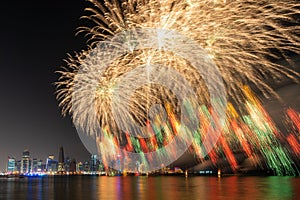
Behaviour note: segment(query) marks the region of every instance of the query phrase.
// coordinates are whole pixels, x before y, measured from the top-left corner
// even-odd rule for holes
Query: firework
[[[288,60],[289,53],[300,53],[299,25],[296,20],[299,15],[300,2],[291,0],[281,1],[262,0],[220,1],[206,0],[202,1],[142,0],[121,1],[107,0],[103,3],[91,0],[93,7],[85,9],[91,14],[85,17],[95,24],[90,27],[81,27],[78,32],[83,32],[90,36],[90,47],[67,60],[68,66],[58,72],[62,75],[57,84],[58,88],[57,95],[63,114],[71,113],[74,124],[97,141],[97,148],[101,153],[103,160],[116,160],[116,156],[120,154],[125,157],[126,151],[138,153],[140,162],[148,164],[154,159],[154,155],[147,156],[149,152],[158,151],[159,163],[169,163],[180,155],[174,146],[164,149],[172,140],[190,142],[197,155],[202,159],[208,154],[215,161],[222,151],[235,169],[237,164],[232,152],[235,142],[227,135],[235,135],[248,157],[260,153],[272,169],[284,163],[285,171],[291,171],[290,159],[286,151],[278,142],[272,147],[272,140],[277,141],[273,126],[257,100],[243,86],[248,84],[265,95],[276,94],[267,83],[270,79],[277,82],[287,78],[298,82],[299,74],[288,68],[271,61],[280,58]],[[243,115],[243,122],[240,126],[233,118],[238,119],[238,113],[231,104],[228,108],[231,112],[226,113],[222,110],[226,105],[225,95],[239,105],[236,110],[249,115]],[[212,150],[220,134],[220,148]],[[290,136],[289,143],[295,148],[295,139]],[[224,123],[228,133],[221,131]],[[187,144],[178,149],[184,149]],[[263,145],[261,149],[256,147]]]
[[[91,15],[84,17],[95,23],[93,27],[81,27],[79,32],[83,32],[90,36],[93,46],[104,39],[110,38],[123,31],[139,28],[159,28],[173,30],[189,37],[198,42],[200,46],[206,49],[219,69],[226,85],[229,96],[241,101],[242,93],[241,86],[249,83],[254,85],[265,94],[274,93],[271,87],[266,83],[266,79],[273,79],[277,82],[287,77],[297,81],[299,74],[281,65],[271,62],[270,58],[284,58],[289,61],[287,54],[291,52],[299,53],[300,40],[299,36],[300,26],[296,23],[299,16],[299,2],[291,0],[279,1],[264,0],[260,1],[251,0],[237,1],[219,1],[215,0],[193,1],[148,0],[144,1],[135,0],[129,1],[121,1],[105,0],[103,4],[94,0],[89,0],[94,6],[86,9]],[[84,58],[88,54],[89,50],[68,59],[69,69],[62,72],[62,76],[68,80],[57,83],[63,89],[57,94],[64,108],[63,112],[70,111],[71,101],[69,89],[75,75]],[[113,63],[114,67],[118,66],[118,74],[116,70],[111,72],[113,78],[148,60],[150,56],[158,56],[143,51],[131,56],[139,58],[128,63],[131,57],[125,57],[118,63]],[[180,65],[181,72],[189,66],[185,65]],[[157,41],[166,36],[157,34]],[[174,58],[167,56],[163,60],[169,60]],[[188,76],[195,76],[191,72]],[[202,88],[203,84],[197,87]]]
[[[91,1],[95,6],[94,8],[86,9],[92,13],[87,18],[96,23],[93,27],[79,29],[91,36],[91,40],[96,43],[104,38],[111,37],[120,32],[140,28],[160,28],[170,30],[174,30],[197,41],[201,47],[207,50],[220,70],[230,95],[240,99],[238,95],[242,93],[241,86],[249,83],[253,84],[266,95],[273,92],[271,87],[266,84],[265,78],[269,78],[279,81],[286,77],[296,80],[300,75],[278,64],[271,62],[271,58],[284,58],[288,60],[287,54],[291,52],[299,53],[299,25],[296,18],[299,17],[299,2],[291,0],[279,1],[264,0],[262,1],[248,0],[238,1],[218,1],[214,0],[194,1],[172,1],[168,0],[154,1],[132,1],[118,2],[120,1],[106,1],[103,5],[95,1]],[[163,35],[158,35],[158,37],[163,37]]]

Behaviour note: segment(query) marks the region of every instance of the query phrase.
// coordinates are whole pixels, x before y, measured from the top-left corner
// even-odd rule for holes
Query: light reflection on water
[[[184,200],[201,199],[300,199],[300,177],[243,177],[235,176],[218,178],[214,177],[191,177],[187,178],[181,177],[111,177],[68,176],[70,177],[50,177],[28,178],[14,179],[0,178],[0,199],[7,199],[11,200],[24,199],[81,199],[85,200],[96,199],[147,199],[151,200],[158,199]]]

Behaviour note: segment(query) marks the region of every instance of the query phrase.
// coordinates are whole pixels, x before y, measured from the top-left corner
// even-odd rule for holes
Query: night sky
[[[0,64],[1,68],[0,89],[1,93],[0,106],[0,172],[4,169],[6,165],[7,156],[11,156],[20,159],[25,148],[29,149],[32,157],[45,160],[49,154],[53,154],[57,158],[60,145],[63,145],[66,156],[82,161],[89,159],[89,154],[81,142],[73,125],[69,116],[63,118],[55,98],[55,87],[53,83],[57,80],[58,76],[55,72],[60,66],[65,65],[63,59],[67,58],[67,54],[86,49],[86,38],[82,35],[75,36],[76,30],[84,22],[79,19],[85,13],[83,9],[89,5],[85,0],[62,0],[58,1],[50,0],[37,1],[29,0],[24,1],[9,1],[1,2],[0,7]],[[300,89],[299,84],[278,85],[279,91],[286,103],[285,107],[290,105],[300,112]],[[268,101],[268,108],[276,118],[283,109],[274,100]],[[299,60],[298,56],[295,59]]]
[[[84,9],[89,4],[83,0],[70,1],[62,0],[58,1],[48,0],[39,1],[27,0],[25,1],[5,1],[0,3],[0,64],[1,68],[0,89],[1,93],[0,104],[0,172],[5,168],[7,156],[12,156],[20,159],[25,148],[29,149],[32,157],[36,157],[45,160],[49,154],[54,154],[57,158],[60,144],[64,146],[65,154],[83,161],[89,159],[89,154],[85,149],[77,135],[76,129],[73,126],[69,116],[65,118],[61,117],[60,109],[55,98],[55,87],[53,84],[57,79],[59,75],[54,73],[60,66],[65,65],[63,59],[67,58],[67,53],[71,53],[86,48],[85,42],[86,40],[83,35],[75,36],[76,32],[76,28],[84,24],[79,18],[85,14]]]

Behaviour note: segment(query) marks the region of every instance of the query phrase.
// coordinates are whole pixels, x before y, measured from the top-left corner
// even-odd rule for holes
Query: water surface
[[[300,199],[300,177],[244,177],[234,176],[218,178],[216,177],[151,177],[133,177],[129,176],[125,177],[87,176],[63,176],[61,177],[19,178],[15,179],[0,178],[0,199],[18,200],[19,199],[72,199],[76,200],[104,199],[147,199],[151,200],[160,199],[182,200],[203,199],[283,199]]]

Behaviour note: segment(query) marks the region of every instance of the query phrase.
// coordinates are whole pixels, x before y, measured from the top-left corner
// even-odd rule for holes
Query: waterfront
[[[190,200],[195,199],[300,199],[300,177],[278,177],[274,176],[264,177],[255,177],[231,176],[219,178],[215,177],[168,177],[164,176],[152,177],[141,176],[137,177],[128,176],[124,177],[90,176],[57,176],[53,177],[36,177],[14,178],[0,178],[0,199],[16,200],[21,199],[115,199],[173,199],[186,199]]]

